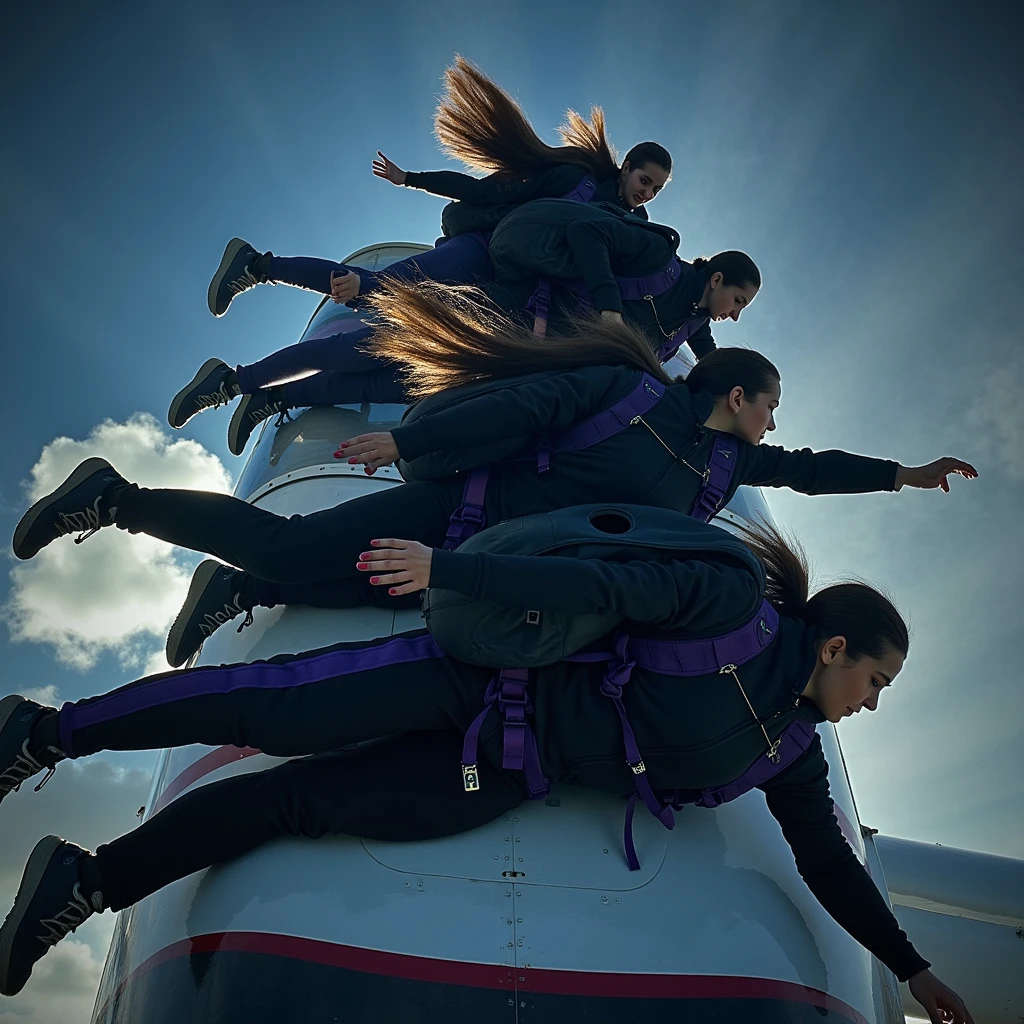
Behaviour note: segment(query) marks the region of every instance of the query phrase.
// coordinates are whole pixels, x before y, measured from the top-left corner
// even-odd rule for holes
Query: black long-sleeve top
[[[680,680],[636,667],[622,697],[654,788],[690,790],[725,784],[741,776],[766,750],[761,724],[773,740],[795,719],[820,723],[824,718],[813,703],[800,696],[813,667],[815,651],[812,631],[798,619],[782,618],[776,640],[739,670],[743,685],[756,713],[756,721],[736,686],[718,674]],[[649,633],[668,639],[721,635],[752,614],[761,598],[759,581],[743,569],[693,560],[607,562],[593,559],[434,551],[430,584],[482,599],[495,599],[521,607],[581,614],[613,610]],[[798,871],[819,902],[837,922],[903,980],[929,967],[904,933],[842,834],[828,787],[828,765],[818,736],[805,753],[760,788],[793,853]],[[534,722],[542,763],[548,777],[618,794],[632,792],[632,775],[625,763],[619,722],[613,705],[599,694],[600,667],[569,662],[536,670]]]
[[[717,432],[703,426],[714,404],[706,392],[693,397],[684,382],[667,386],[664,397],[643,417],[650,429],[640,422],[586,450],[552,455],[550,472],[539,474],[533,461],[500,463],[492,468],[485,509],[489,523],[584,502],[613,501],[652,505],[690,513],[703,484],[699,474],[706,466]],[[523,452],[531,451],[539,434],[568,428],[610,407],[636,387],[641,373],[630,368],[601,366],[531,377],[424,415],[392,430],[401,457],[407,461],[434,452],[451,453],[458,469],[467,470],[492,463],[487,445],[521,436]],[[723,505],[740,485],[788,487],[806,494],[857,493],[894,490],[898,463],[837,451],[790,450],[766,444],[754,445],[739,439],[736,469]],[[667,451],[654,432],[673,450]]]
[[[523,310],[539,276],[549,278],[556,285],[549,322],[556,329],[566,313],[578,313],[578,302],[572,282],[582,283],[595,309],[621,312],[626,320],[643,330],[656,350],[687,321],[695,317],[704,321],[688,342],[698,358],[716,347],[705,312],[698,309],[707,276],[683,261],[680,276],[674,286],[650,299],[623,299],[616,277],[641,278],[664,270],[678,250],[680,239],[675,229],[639,218],[609,203],[580,204],[558,199],[542,199],[517,207],[496,227],[489,243],[496,279],[483,287],[497,304],[510,311]]]

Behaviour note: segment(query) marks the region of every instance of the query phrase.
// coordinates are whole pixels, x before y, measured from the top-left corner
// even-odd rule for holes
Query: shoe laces
[[[215,409],[229,404],[242,393],[237,383],[229,387],[226,380],[221,382],[220,386],[215,390],[195,395],[193,400],[197,410]]]
[[[248,265],[236,279],[226,282],[226,286],[232,294],[233,297],[261,283],[260,279],[253,275]]]
[[[208,612],[204,614],[203,619],[199,624],[199,629],[204,638],[207,638],[221,626],[243,612],[247,613],[246,619],[239,628],[238,632],[247,625],[252,623],[252,611],[244,607],[241,602],[241,594],[236,594],[231,602],[225,603],[222,608],[214,612]]]
[[[16,757],[13,765],[0,774],[0,796],[4,796],[14,791],[18,791],[22,783],[47,767],[29,753],[29,742],[27,738],[22,745],[21,751]],[[47,774],[35,789],[36,792],[43,787],[55,771],[55,767],[49,767]]]
[[[82,893],[80,884],[76,883],[72,891],[72,897],[65,908],[51,918],[40,919],[40,927],[45,931],[36,938],[46,946],[54,946],[70,932],[74,931],[95,912],[96,908]]]
[[[104,526],[113,524],[117,513],[117,507],[113,506],[107,510],[108,522],[103,522],[103,515],[100,510],[102,494],[95,499],[92,505],[79,511],[58,513],[54,525],[58,536],[76,533],[80,534],[75,539],[75,544],[81,544]]]

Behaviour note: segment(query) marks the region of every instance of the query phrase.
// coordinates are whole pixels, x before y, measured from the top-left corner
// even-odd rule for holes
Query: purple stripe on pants
[[[411,638],[400,636],[382,643],[361,648],[333,650],[318,656],[279,663],[262,662],[228,666],[212,666],[162,674],[103,696],[76,703],[65,703],[59,711],[59,729],[62,747],[68,758],[74,758],[73,735],[75,731],[145,710],[202,696],[225,694],[244,688],[285,689],[392,665],[443,657],[445,653],[427,632]]]

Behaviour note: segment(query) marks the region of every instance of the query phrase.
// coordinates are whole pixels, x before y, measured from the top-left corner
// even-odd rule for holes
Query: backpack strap
[[[463,491],[462,503],[450,517],[450,522],[443,548],[447,550],[455,550],[466,540],[481,530],[486,524],[484,509],[484,503],[489,475],[489,468],[485,467],[470,472],[467,476]]]
[[[549,440],[548,447],[549,451],[561,453],[586,449],[622,432],[656,405],[664,397],[666,386],[644,371],[636,386],[625,396],[609,408],[559,433]]]
[[[490,681],[485,696],[485,706],[471,724],[465,735],[462,756],[462,770],[465,792],[477,792],[480,788],[477,753],[480,733],[484,720],[496,703],[504,718],[503,733],[503,769],[523,771],[531,800],[546,796],[550,786],[542,771],[535,735],[528,721],[534,709],[528,693],[529,669],[504,669]]]
[[[710,522],[721,508],[731,483],[738,459],[739,445],[736,437],[726,434],[717,434],[709,458],[705,481],[697,497],[691,516],[703,522]]]
[[[693,802],[697,806],[713,808],[732,800],[761,785],[783,771],[808,749],[815,735],[815,723],[799,720],[792,721],[778,739],[777,762],[773,762],[767,755],[763,755],[738,779],[723,786],[704,789]]]

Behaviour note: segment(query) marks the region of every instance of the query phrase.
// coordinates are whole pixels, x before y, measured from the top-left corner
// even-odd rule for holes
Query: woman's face
[[[715,272],[708,281],[701,305],[707,308],[711,321],[730,319],[736,322],[745,308],[754,300],[759,288],[753,284],[739,285],[724,285],[722,272]]]
[[[776,380],[768,390],[749,397],[744,393],[742,388],[734,388],[728,397],[730,409],[734,415],[734,428],[732,432],[750,444],[757,445],[763,440],[766,433],[776,429],[774,414],[780,403],[781,395],[781,384]]]
[[[876,711],[881,691],[892,682],[903,666],[905,655],[891,648],[882,658],[863,657],[855,661],[846,654],[846,638],[834,637],[824,643],[819,653],[815,668],[804,694],[816,704],[828,721],[836,723],[865,709]]]
[[[653,162],[634,169],[625,161],[620,173],[619,184],[619,195],[628,206],[632,209],[642,206],[654,198],[667,183],[670,173]]]

